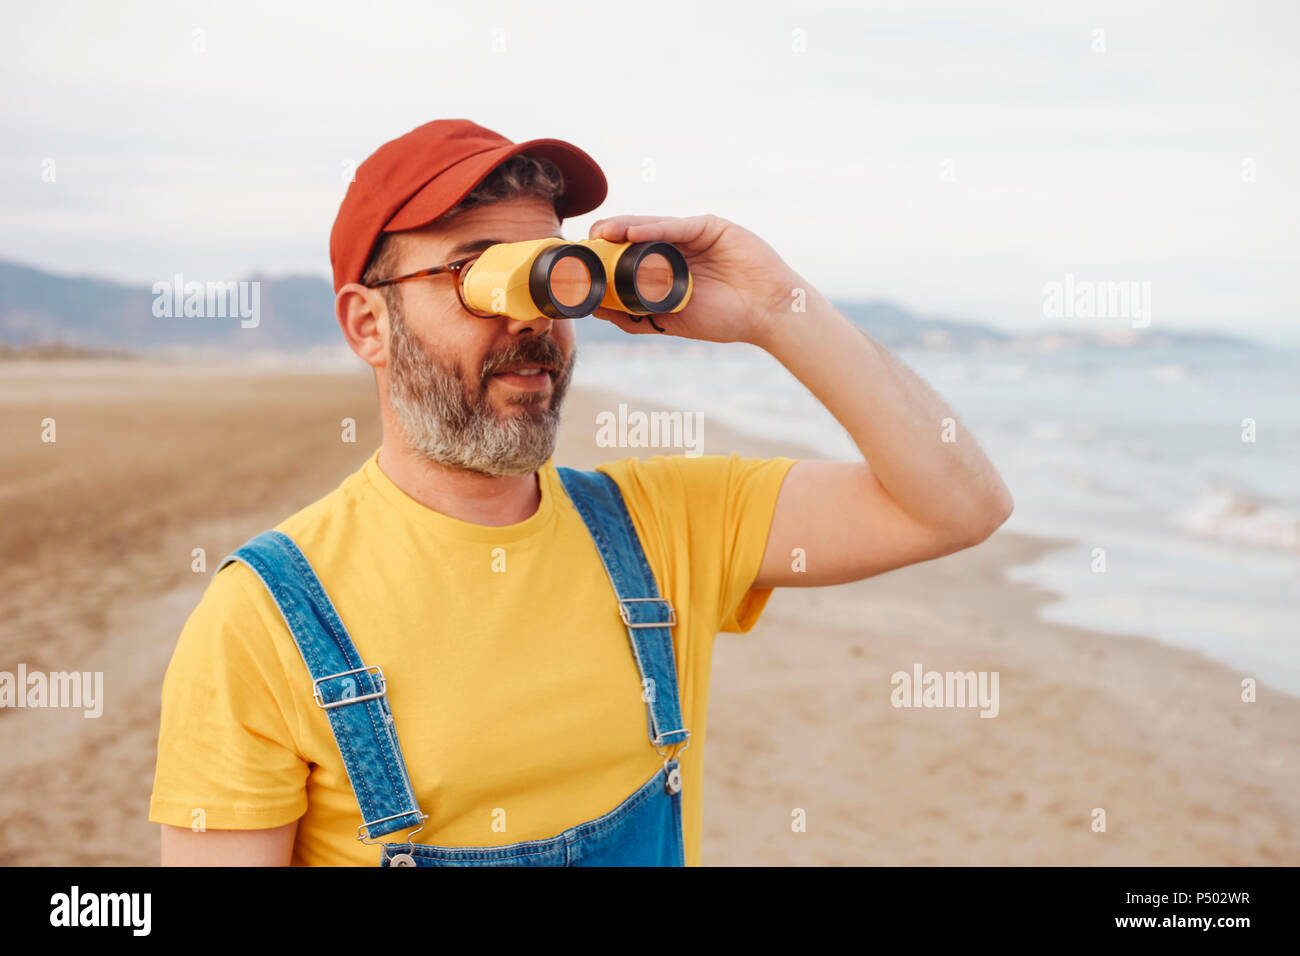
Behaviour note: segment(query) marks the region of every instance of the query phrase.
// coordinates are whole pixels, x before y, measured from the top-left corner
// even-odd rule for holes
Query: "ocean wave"
[[[1181,383],[1189,378],[1189,371],[1183,364],[1160,364],[1150,369],[1150,377],[1154,380],[1161,383]]]
[[[1187,507],[1172,515],[1173,522],[1185,532],[1197,537],[1251,546],[1300,551],[1300,515],[1296,509],[1262,502],[1240,492],[1218,490],[1204,495]]]

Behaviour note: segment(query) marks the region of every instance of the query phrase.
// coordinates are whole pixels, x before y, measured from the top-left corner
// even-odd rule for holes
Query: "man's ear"
[[[348,283],[341,288],[336,296],[336,316],[344,336],[353,352],[370,366],[377,368],[387,366],[386,342],[389,328],[387,308],[382,293],[356,283]]]

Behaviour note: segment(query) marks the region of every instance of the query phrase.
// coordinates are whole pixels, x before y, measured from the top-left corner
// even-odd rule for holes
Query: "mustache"
[[[540,337],[531,336],[520,339],[507,348],[485,360],[481,369],[480,386],[486,387],[488,380],[498,372],[511,367],[537,367],[546,369],[558,375],[565,367],[564,355],[558,345],[548,336]]]

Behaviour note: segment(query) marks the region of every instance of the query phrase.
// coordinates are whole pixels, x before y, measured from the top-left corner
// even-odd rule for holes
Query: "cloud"
[[[0,166],[0,196],[13,214],[0,221],[0,254],[75,272],[138,280],[173,269],[229,277],[255,269],[327,271],[326,235],[345,186],[340,169],[399,133],[438,116],[467,116],[514,139],[551,136],[575,142],[602,162],[612,183],[606,207],[565,227],[580,235],[592,219],[622,211],[676,215],[714,211],[759,232],[806,276],[834,296],[890,296],[917,308],[1029,328],[1041,320],[1041,284],[1068,272],[1097,279],[1151,281],[1163,316],[1173,324],[1277,332],[1294,324],[1300,150],[1295,123],[1300,71],[1282,38],[1295,35],[1297,12],[1286,2],[1257,5],[1252,19],[1225,8],[1112,4],[1078,10],[1022,2],[977,12],[962,4],[801,4],[763,2],[590,8],[578,3],[435,7],[381,4],[185,5],[25,5],[0,43],[1,131],[11,147]],[[42,161],[53,158],[59,175],[53,184],[41,181]]]

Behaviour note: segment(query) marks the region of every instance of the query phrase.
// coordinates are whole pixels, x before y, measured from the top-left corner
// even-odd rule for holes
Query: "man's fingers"
[[[721,233],[726,224],[713,215],[682,218],[623,217],[593,226],[593,238],[599,237],[618,242],[666,241],[680,246],[689,254],[702,251],[712,245]]]
[[[632,226],[675,221],[671,218],[658,216],[618,216],[599,220],[591,225],[589,232],[589,238],[601,238],[616,242],[626,241],[627,229]]]
[[[664,241],[684,246],[688,246],[701,238],[710,224],[708,217],[692,217],[685,219],[663,220],[658,222],[641,224],[632,224],[626,231],[626,238],[633,242],[656,241]]]

